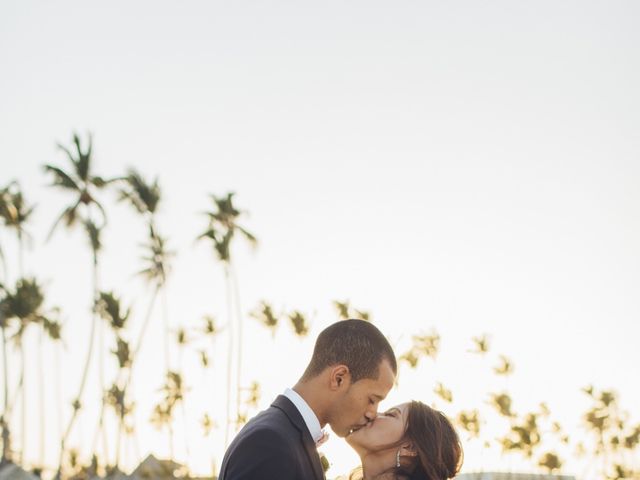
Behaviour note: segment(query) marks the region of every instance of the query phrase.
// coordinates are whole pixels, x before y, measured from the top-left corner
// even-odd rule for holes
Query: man
[[[378,403],[384,399],[394,383],[397,372],[395,355],[388,341],[375,326],[362,320],[344,320],[330,326],[321,332],[317,339],[311,360],[304,373],[293,389],[288,389],[273,402],[271,407],[257,415],[243,427],[229,447],[222,462],[219,480],[324,480],[324,474],[315,445],[324,438],[323,427],[328,424],[338,436],[344,437],[376,418]]]

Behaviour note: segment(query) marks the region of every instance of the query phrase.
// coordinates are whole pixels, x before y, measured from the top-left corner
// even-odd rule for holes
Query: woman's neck
[[[363,480],[368,480],[379,479],[383,474],[392,472],[393,458],[393,451],[388,454],[378,452],[361,457],[361,461],[363,474]]]

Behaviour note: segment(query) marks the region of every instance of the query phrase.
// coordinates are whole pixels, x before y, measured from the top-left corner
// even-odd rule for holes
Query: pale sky
[[[484,371],[488,371],[500,352],[513,360],[516,371],[507,383],[520,413],[544,400],[569,429],[588,404],[578,390],[588,384],[615,389],[637,423],[640,388],[633,378],[640,360],[640,187],[640,35],[638,28],[640,4],[632,1],[274,2],[86,2],[5,1],[0,8],[0,181],[19,180],[38,209],[31,227],[35,246],[26,256],[27,270],[45,281],[50,304],[62,307],[67,348],[62,357],[62,396],[66,406],[76,390],[87,341],[91,267],[84,237],[61,230],[45,245],[47,229],[70,199],[48,188],[41,164],[67,165],[55,142],[70,143],[72,131],[93,132],[96,172],[109,177],[132,165],[148,176],[158,175],[165,194],[158,221],[177,254],[167,300],[172,327],[195,325],[206,312],[226,321],[223,272],[207,245],[193,242],[206,227],[207,194],[235,191],[237,205],[251,213],[244,223],[261,241],[255,253],[239,242],[235,251],[244,313],[265,298],[280,310],[299,309],[313,318],[312,337],[335,319],[330,302],[341,298],[372,312],[375,322],[402,350],[412,334],[435,329],[442,335],[443,351],[436,364],[425,362],[418,373],[406,372],[387,403],[415,398],[431,403],[433,382],[441,380],[452,387],[457,402],[447,413],[484,406],[489,390],[504,386],[479,373],[478,359],[467,353],[472,335],[491,334],[493,351]],[[140,269],[138,244],[145,239],[141,221],[106,195],[111,225],[106,233],[102,283],[133,303],[132,332],[138,331],[149,293],[133,274]],[[257,379],[263,384],[262,408],[301,374],[314,340],[299,341],[283,330],[274,339],[252,320],[248,322],[244,383]],[[196,368],[195,354],[185,354],[185,377],[189,385],[190,456],[177,441],[176,459],[205,474],[212,456],[221,460],[220,436],[203,441],[196,422],[205,408],[222,422],[224,365],[205,375]],[[141,362],[146,372],[139,388],[141,418],[150,411],[161,381],[161,335],[151,331]],[[335,436],[326,446],[334,476],[356,465],[355,458]],[[167,455],[166,437],[141,424],[140,454]],[[509,466],[496,452],[482,457],[469,445],[466,470]],[[0,238],[15,276],[15,242],[3,231]],[[89,412],[79,425],[87,444],[96,426]],[[48,427],[49,463],[56,461],[55,422]],[[226,338],[219,337],[217,360],[224,363]],[[97,396],[97,363],[88,388]],[[31,440],[37,445],[37,423],[30,418]],[[37,385],[32,378],[31,399],[37,399]],[[37,334],[27,340],[34,352]]]

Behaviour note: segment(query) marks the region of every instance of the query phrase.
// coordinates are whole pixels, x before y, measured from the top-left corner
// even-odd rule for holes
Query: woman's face
[[[346,438],[347,443],[359,453],[370,453],[380,451],[398,443],[403,437],[406,430],[406,426],[409,404],[404,403],[389,409],[383,413],[379,413],[375,419],[364,427],[348,435]]]

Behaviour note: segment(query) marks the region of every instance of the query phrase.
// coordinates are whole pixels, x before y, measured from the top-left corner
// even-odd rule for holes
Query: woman
[[[365,426],[349,434],[346,438],[347,442],[360,456],[362,464],[362,471],[351,474],[351,479],[361,478],[365,480],[399,479],[422,480],[444,480],[452,478],[457,474],[462,462],[462,449],[457,433],[449,420],[441,413],[420,402],[412,401],[392,408],[378,415],[376,419]]]

